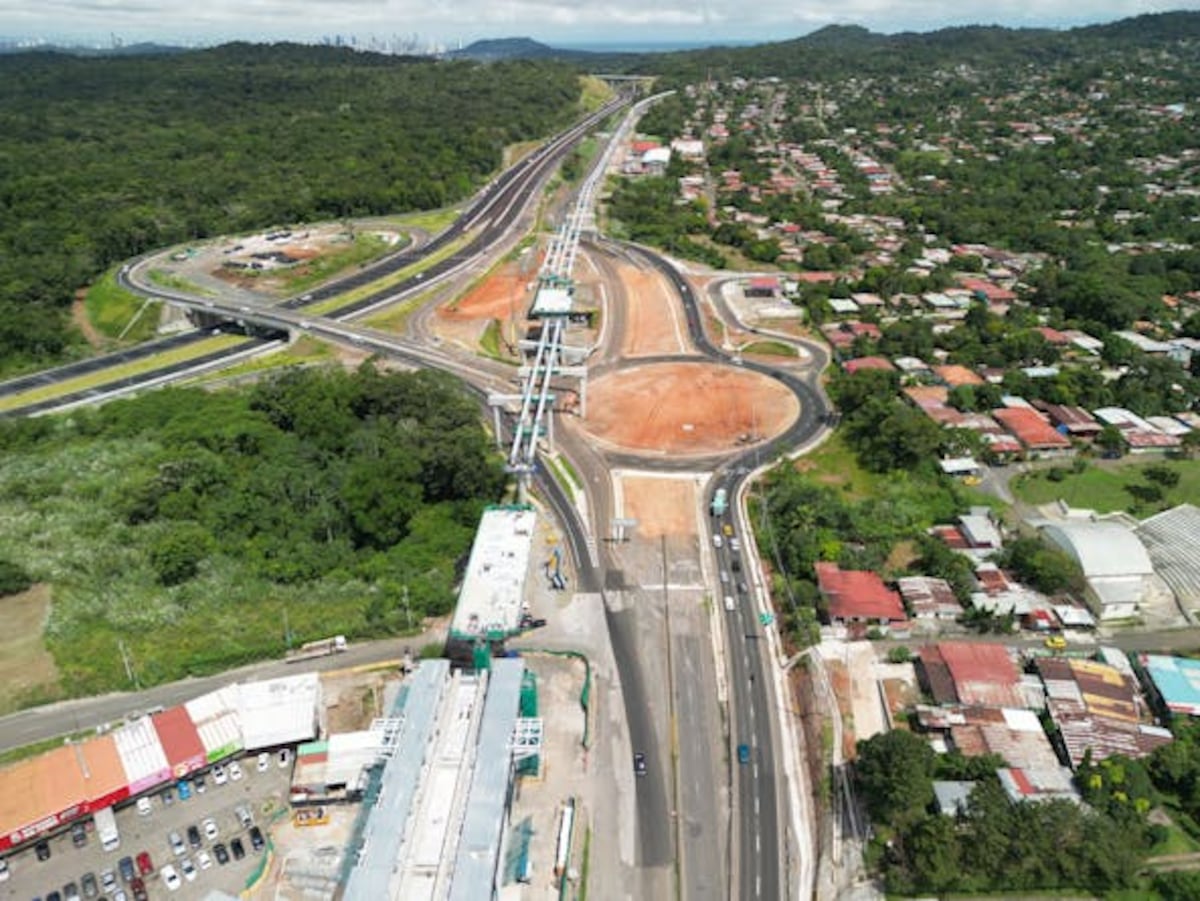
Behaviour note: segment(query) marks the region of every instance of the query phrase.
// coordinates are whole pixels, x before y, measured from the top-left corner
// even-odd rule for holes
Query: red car
[[[139,874],[144,877],[151,875],[155,871],[148,852],[144,851],[137,855],[136,862]]]
[[[139,877],[135,877],[130,883],[130,887],[135,901],[148,901],[148,894],[143,880]]]

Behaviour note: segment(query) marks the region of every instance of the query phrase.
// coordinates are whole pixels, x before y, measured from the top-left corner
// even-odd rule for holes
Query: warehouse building
[[[1145,672],[1151,689],[1158,697],[1164,709],[1174,714],[1190,716],[1200,716],[1200,661],[1191,659],[1164,655],[1146,654],[1139,657],[1139,663]]]
[[[1157,584],[1152,563],[1144,545],[1130,528],[1115,520],[1070,520],[1043,526],[1042,533],[1052,543],[1073,557],[1082,570],[1087,584],[1087,598],[1099,620],[1129,619],[1136,616],[1143,604],[1158,601],[1162,593]]]

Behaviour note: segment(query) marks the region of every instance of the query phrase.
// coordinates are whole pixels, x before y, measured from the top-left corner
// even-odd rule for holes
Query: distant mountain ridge
[[[510,37],[506,38],[478,40],[463,48],[449,52],[445,55],[452,58],[469,59],[479,61],[490,61],[520,59],[582,59],[591,58],[594,54],[584,50],[555,48],[528,37]]]

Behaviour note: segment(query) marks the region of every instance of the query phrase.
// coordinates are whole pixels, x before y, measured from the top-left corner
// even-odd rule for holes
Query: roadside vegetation
[[[1200,833],[1200,726],[1180,719],[1172,724],[1176,739],[1145,758],[1135,760],[1118,755],[1097,763],[1085,759],[1075,776],[1085,804],[1064,800],[1011,804],[994,773],[1004,763],[993,755],[969,758],[956,753],[939,755],[917,734],[900,728],[859,743],[855,776],[876,827],[867,858],[880,867],[887,891],[898,895],[1009,892],[1043,895],[1057,890],[1086,889],[1103,898],[1160,897],[1171,901],[1195,898],[1200,879],[1198,872],[1153,872],[1155,856],[1191,852]],[[933,780],[954,779],[976,782],[965,810],[955,817],[933,811]]]
[[[384,375],[368,365],[354,373],[312,368],[279,373],[242,392],[168,389],[63,417],[0,424],[0,515],[7,525],[0,539],[0,558],[53,589],[53,600],[43,636],[61,675],[58,689],[69,696],[142,686],[281,654],[288,638],[296,643],[336,632],[359,637],[392,634],[405,625],[404,591],[416,616],[443,614],[452,607],[457,566],[470,544],[482,505],[500,499],[505,485],[503,470],[493,455],[474,404],[448,379],[432,373]],[[121,644],[131,660],[133,684],[121,664]]]
[[[0,56],[0,116],[7,124],[0,136],[0,191],[6,214],[0,218],[0,374],[45,366],[87,352],[70,334],[68,310],[75,291],[118,262],[150,249],[283,223],[329,220],[445,207],[467,197],[499,167],[506,146],[546,135],[578,114],[582,87],[578,74],[563,63],[516,61],[485,65],[462,61],[417,61],[329,47],[231,44],[214,49],[163,56],[81,58],[41,52]]]
[[[133,343],[150,339],[155,335],[159,321],[161,306],[160,302],[150,301],[119,286],[116,280],[117,265],[106,271],[89,289],[83,303],[89,320],[99,333],[112,340]]]

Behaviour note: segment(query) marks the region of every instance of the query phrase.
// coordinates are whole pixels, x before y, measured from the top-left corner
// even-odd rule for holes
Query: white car
[[[182,880],[172,864],[165,864],[160,871],[160,876],[169,891],[176,891],[182,886]]]
[[[142,796],[137,800],[136,808],[139,815],[144,816],[149,815],[152,811],[151,801],[149,796]]]
[[[270,761],[270,755],[266,752],[261,752],[257,758],[257,770],[260,772],[264,772],[268,769]]]
[[[9,880],[11,876],[11,873],[8,866],[7,860],[0,859],[0,882],[4,882]]]
[[[175,856],[182,857],[186,852],[186,846],[182,838],[178,832],[172,831],[168,835],[169,844]]]
[[[218,764],[212,768],[211,772],[213,780],[216,785],[224,785],[228,780],[228,776],[225,769],[222,765]]]
[[[195,866],[188,857],[184,857],[180,863],[181,869],[184,877],[188,882],[195,881],[198,874]]]
[[[208,852],[202,849],[196,853],[196,863],[201,870],[209,869],[213,864],[212,859]]]
[[[240,781],[243,777],[243,770],[238,762],[234,761],[229,765],[228,772],[229,778],[235,781]]]
[[[202,827],[207,840],[212,841],[218,837],[218,828],[213,817],[208,817],[203,822]]]
[[[725,609],[731,611],[735,609],[735,603],[733,597],[727,594],[724,598],[724,603]]]
[[[722,547],[723,543],[722,537],[718,532],[717,534],[713,534],[712,539],[714,548],[719,549]]]

